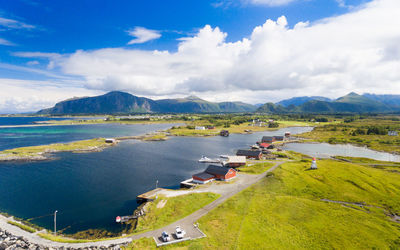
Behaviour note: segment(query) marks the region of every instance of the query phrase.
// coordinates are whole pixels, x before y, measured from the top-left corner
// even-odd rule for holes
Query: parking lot
[[[186,232],[186,234],[182,239],[178,239],[175,233],[175,230],[176,226],[180,226],[181,225],[171,225],[164,229],[168,233],[170,237],[170,241],[166,242],[164,242],[161,236],[161,231],[160,233],[157,237],[153,237],[157,245],[157,246],[161,246],[169,244],[177,243],[183,241],[190,240],[198,238],[202,238],[206,235],[199,229],[194,225],[187,226],[185,227],[181,226],[182,229]]]

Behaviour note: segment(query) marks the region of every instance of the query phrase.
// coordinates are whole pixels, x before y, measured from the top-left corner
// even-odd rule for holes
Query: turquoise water
[[[12,148],[28,146],[44,145],[52,143],[62,143],[80,140],[102,137],[109,137],[130,136],[146,134],[151,131],[164,130],[174,125],[172,124],[152,124],[146,125],[138,124],[132,125],[110,124],[96,124],[92,125],[77,125],[55,126],[22,127],[0,128],[0,150],[10,149]]]

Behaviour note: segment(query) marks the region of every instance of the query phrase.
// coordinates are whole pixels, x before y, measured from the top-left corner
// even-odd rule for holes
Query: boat
[[[253,149],[257,149],[261,148],[257,145],[255,144],[250,147]]]
[[[226,159],[230,157],[227,155],[221,155],[218,157]]]
[[[203,163],[220,163],[220,160],[218,159],[211,159],[207,157],[203,156],[198,160],[198,162]]]

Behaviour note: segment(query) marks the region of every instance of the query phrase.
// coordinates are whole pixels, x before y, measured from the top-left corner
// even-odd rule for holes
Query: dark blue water
[[[44,145],[54,143],[63,143],[72,141],[89,139],[101,137],[107,137],[130,136],[146,134],[148,132],[166,129],[172,126],[171,124],[150,124],[146,125],[140,124],[131,125],[111,124],[95,124],[91,125],[76,125],[54,126],[21,127],[4,128],[0,128],[0,150],[10,149],[12,148],[29,146]]]
[[[1,210],[25,219],[48,215],[58,209],[57,223],[59,229],[70,227],[66,232],[70,233],[91,228],[102,228],[110,230],[118,230],[119,226],[114,221],[117,215],[131,215],[137,206],[135,199],[137,195],[154,188],[157,179],[160,187],[178,188],[180,182],[205,169],[207,165],[196,162],[203,155],[210,157],[216,157],[221,154],[230,154],[241,148],[246,148],[260,140],[263,135],[283,135],[286,130],[294,134],[308,131],[312,128],[289,128],[278,131],[257,133],[249,135],[241,135],[233,134],[228,137],[208,137],[204,138],[186,137],[172,137],[169,141],[159,142],[142,142],[131,140],[121,142],[118,146],[107,149],[101,152],[80,154],[66,153],[57,154],[58,160],[41,162],[21,163],[0,163],[0,206]],[[31,221],[51,230],[53,224],[53,216],[46,216]]]

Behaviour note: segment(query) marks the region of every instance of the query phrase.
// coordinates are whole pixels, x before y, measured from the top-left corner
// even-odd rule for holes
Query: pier
[[[151,190],[145,193],[138,195],[136,198],[138,202],[141,202],[154,201],[156,194],[162,190],[162,188],[157,188],[152,190]]]
[[[193,178],[188,179],[186,180],[181,182],[180,184],[180,188],[189,188],[189,189],[193,188],[197,186],[197,184],[193,183]]]

